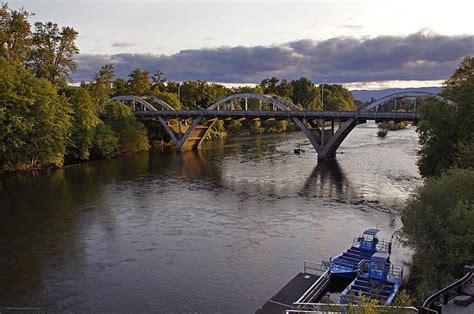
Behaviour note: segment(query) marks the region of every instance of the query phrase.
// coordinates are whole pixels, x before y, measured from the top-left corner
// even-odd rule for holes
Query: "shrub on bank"
[[[429,178],[413,195],[402,213],[403,227],[401,233],[401,239],[409,246],[415,249],[411,277],[411,282],[417,284],[414,288],[416,297],[421,300],[434,290],[462,275],[463,265],[471,263],[474,259],[474,200],[474,170],[466,169],[455,169],[436,177]]]
[[[137,121],[130,108],[121,102],[119,101],[108,102],[104,107],[104,114],[106,118],[105,122],[115,133],[118,139],[119,147],[119,152],[127,154],[149,150],[150,147],[147,136],[147,130],[141,122]]]

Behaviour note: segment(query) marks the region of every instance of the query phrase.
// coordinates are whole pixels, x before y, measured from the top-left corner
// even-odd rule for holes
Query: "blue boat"
[[[355,238],[353,240],[352,246],[345,252],[337,256],[331,258],[329,262],[330,266],[330,274],[342,277],[354,278],[357,273],[359,263],[363,260],[369,260],[375,252],[385,252],[390,254],[391,250],[391,241],[383,240],[379,240],[377,236],[379,229],[369,229],[364,231],[362,235]]]
[[[399,289],[403,279],[403,266],[391,265],[390,260],[390,255],[387,253],[378,252],[373,254],[369,261],[365,260],[361,261],[359,265],[359,270],[355,279],[341,294],[338,299],[338,303],[343,304],[357,304],[362,295],[368,300],[377,300],[379,305],[389,305],[393,300]]]

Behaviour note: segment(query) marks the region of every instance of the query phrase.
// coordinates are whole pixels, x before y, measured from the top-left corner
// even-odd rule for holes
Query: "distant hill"
[[[377,90],[352,90],[352,93],[355,99],[364,102],[370,101],[371,98],[379,99],[388,95],[399,92],[406,91],[420,91],[432,93],[437,94],[440,92],[440,87],[424,87],[420,88],[393,88]]]

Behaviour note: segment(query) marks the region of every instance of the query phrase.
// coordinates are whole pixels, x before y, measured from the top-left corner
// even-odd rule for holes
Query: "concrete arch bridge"
[[[155,97],[121,96],[113,97],[110,101],[121,101],[130,106],[136,117],[140,120],[158,120],[162,125],[175,144],[177,151],[187,151],[200,148],[207,137],[215,122],[219,119],[229,120],[236,119],[262,119],[291,120],[301,129],[308,138],[318,155],[319,159],[330,159],[335,157],[337,149],[352,130],[359,124],[366,123],[367,120],[384,121],[412,121],[416,122],[419,118],[416,109],[422,98],[433,97],[444,100],[441,96],[424,92],[413,91],[392,94],[375,101],[360,111],[323,111],[303,110],[291,102],[278,96],[248,93],[234,94],[221,99],[204,110],[175,110],[167,103]],[[449,103],[453,104],[450,100],[445,100]]]

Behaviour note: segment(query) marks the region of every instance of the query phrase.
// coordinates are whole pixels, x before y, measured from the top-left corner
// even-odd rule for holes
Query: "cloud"
[[[111,45],[111,47],[118,48],[122,48],[131,47],[135,46],[135,44],[130,42],[122,41],[116,41],[118,42],[113,42]]]
[[[348,29],[353,30],[361,30],[363,27],[363,25],[349,24],[345,24],[343,25],[339,25],[340,28]]]
[[[406,36],[383,36],[361,39],[350,37],[338,37],[320,41],[306,39],[273,46],[261,46],[247,47],[239,46],[182,50],[176,54],[168,55],[139,54],[125,53],[110,55],[78,55],[78,71],[75,76],[75,81],[90,80],[93,73],[106,63],[113,63],[116,71],[116,77],[125,78],[134,68],[140,67],[154,73],[158,69],[164,72],[168,79],[181,81],[198,79],[231,83],[258,83],[264,78],[274,76],[290,79],[306,76],[316,82],[326,80],[330,82],[357,82],[395,80],[439,80],[447,78],[453,71],[463,56],[474,54],[474,35],[464,35],[450,36],[435,34],[425,30]]]

